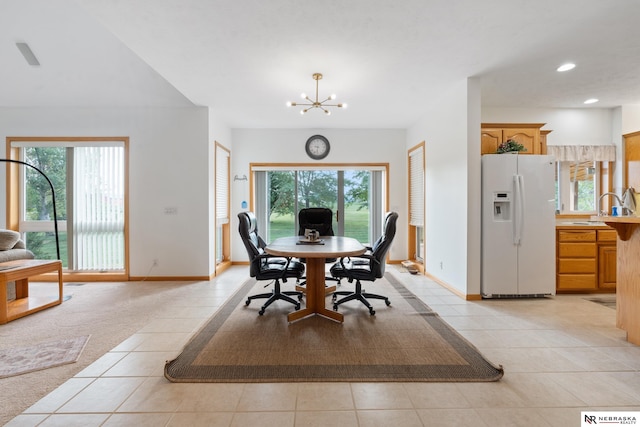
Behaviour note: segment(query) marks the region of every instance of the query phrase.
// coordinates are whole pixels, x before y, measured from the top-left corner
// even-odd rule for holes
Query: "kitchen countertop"
[[[610,223],[619,223],[636,224],[640,224],[640,217],[636,216],[592,216],[590,220],[595,220],[596,218],[600,221]]]
[[[636,216],[602,216],[598,217],[591,217],[591,219],[597,218],[616,230],[618,234],[619,240],[626,241],[630,239],[635,230],[640,224],[640,217]]]
[[[592,217],[591,219],[569,218],[556,218],[556,229],[574,229],[585,228],[602,229],[604,230],[612,228],[607,225],[600,218],[602,217]]]

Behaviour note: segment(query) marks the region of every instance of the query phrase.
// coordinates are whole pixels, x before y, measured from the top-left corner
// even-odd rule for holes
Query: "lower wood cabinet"
[[[557,279],[556,288],[557,292],[614,292],[616,284],[616,230],[598,229],[586,227],[557,230]]]
[[[601,289],[607,289],[615,291],[616,287],[617,251],[616,250],[616,232],[613,230],[598,230],[598,287]]]

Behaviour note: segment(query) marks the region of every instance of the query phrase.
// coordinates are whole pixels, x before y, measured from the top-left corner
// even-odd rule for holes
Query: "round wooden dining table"
[[[359,241],[353,238],[338,236],[320,236],[317,242],[310,242],[302,236],[277,238],[264,249],[268,254],[287,257],[306,258],[306,307],[288,314],[288,321],[292,322],[313,315],[320,315],[342,323],[344,319],[343,314],[325,308],[325,263],[327,258],[337,258],[345,256],[355,256],[364,254],[366,249]]]

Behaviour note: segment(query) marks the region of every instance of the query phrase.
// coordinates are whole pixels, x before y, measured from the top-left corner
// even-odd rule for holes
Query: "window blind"
[[[411,226],[422,227],[424,226],[424,150],[422,145],[409,153],[410,200],[409,198],[410,214],[409,223]]]
[[[219,226],[223,224],[229,223],[229,200],[230,152],[223,147],[216,145],[216,170],[215,174],[216,180],[215,184],[216,198],[216,225]]]
[[[125,223],[124,212],[124,148],[118,147],[90,146],[92,147],[78,147],[73,150],[74,183],[73,188],[73,248],[74,266],[77,271],[97,270],[102,271],[124,270],[124,227]]]
[[[549,145],[547,148],[549,154],[554,156],[557,161],[571,161],[575,162],[598,161],[612,162],[616,160],[616,147],[612,145]]]

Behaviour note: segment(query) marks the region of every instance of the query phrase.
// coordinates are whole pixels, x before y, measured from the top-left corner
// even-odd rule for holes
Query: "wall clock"
[[[330,144],[327,138],[321,135],[314,135],[307,140],[305,148],[307,155],[311,158],[315,160],[320,160],[325,158],[329,154],[330,148]]]

